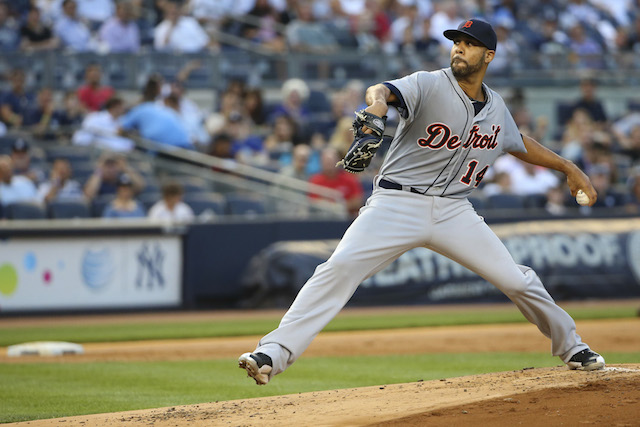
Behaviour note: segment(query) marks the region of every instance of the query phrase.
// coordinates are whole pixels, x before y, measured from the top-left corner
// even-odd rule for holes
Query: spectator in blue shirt
[[[134,53],[140,50],[140,36],[139,29],[136,23],[133,19],[133,7],[131,3],[127,1],[122,1],[117,4],[116,9],[116,15],[104,22],[99,31],[99,37],[102,42],[106,43],[110,52],[121,53]]]
[[[73,0],[63,0],[62,7],[63,12],[57,20],[54,27],[54,31],[56,35],[61,41],[64,46],[76,52],[84,52],[92,50],[92,43],[90,30],[85,23],[80,20],[77,14],[77,3]]]
[[[144,138],[156,142],[176,147],[192,149],[194,145],[190,139],[188,130],[176,110],[167,106],[177,102],[172,96],[167,97],[164,103],[156,103],[157,89],[153,83],[149,82],[144,89],[142,103],[134,107],[119,120],[123,131],[128,131],[135,130]]]
[[[19,28],[17,23],[10,15],[9,9],[6,3],[2,2],[0,5],[0,50],[5,52],[14,51],[17,49],[20,41]]]
[[[18,202],[37,202],[37,189],[34,183],[28,178],[24,176],[17,176],[13,174],[13,164],[11,158],[7,155],[0,155],[0,203],[4,206]]]
[[[45,172],[41,167],[33,166],[32,163],[32,158],[29,144],[24,139],[20,138],[13,142],[10,155],[12,162],[14,176],[23,176],[29,179],[37,185],[45,180]]]
[[[102,216],[105,218],[114,218],[118,219],[133,218],[141,218],[146,217],[146,213],[141,203],[134,198],[133,180],[129,176],[128,174],[121,174],[118,179],[115,199],[106,206]]]

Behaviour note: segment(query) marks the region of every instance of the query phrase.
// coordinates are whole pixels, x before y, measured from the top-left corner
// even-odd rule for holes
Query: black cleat
[[[272,361],[270,357],[263,353],[244,353],[238,360],[239,368],[244,369],[247,371],[248,376],[254,379],[258,385],[266,385],[269,381],[269,375],[272,370]]]
[[[570,369],[575,370],[583,370],[587,371],[604,369],[605,365],[605,360],[600,354],[596,353],[591,350],[587,348],[573,355],[567,364]]]

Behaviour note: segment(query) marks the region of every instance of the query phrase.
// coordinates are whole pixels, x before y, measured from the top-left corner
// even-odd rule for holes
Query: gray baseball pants
[[[574,354],[588,347],[577,334],[574,320],[555,303],[534,271],[529,267],[517,265],[501,241],[478,215],[468,200],[428,196],[397,190],[376,188],[364,207],[348,229],[331,257],[318,267],[302,289],[276,329],[261,339],[256,351],[269,355],[273,362],[272,376],[282,372],[297,360],[316,336],[338,313],[349,300],[360,283],[387,266],[405,252],[415,247],[427,247],[461,264],[481,276],[509,297],[529,321],[537,326],[543,334],[551,339],[553,356],[558,356],[566,363]]]

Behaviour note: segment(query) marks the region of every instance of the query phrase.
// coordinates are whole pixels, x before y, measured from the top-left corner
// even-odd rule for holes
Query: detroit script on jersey
[[[426,128],[427,138],[422,138],[418,139],[417,144],[422,147],[433,149],[439,149],[444,147],[449,150],[456,150],[461,146],[464,148],[472,148],[493,150],[497,148],[498,144],[497,139],[501,129],[500,125],[491,125],[492,134],[481,134],[479,131],[480,129],[478,125],[474,125],[469,132],[468,137],[465,142],[457,135],[453,134],[451,130],[446,124],[440,123],[434,123]]]
[[[435,71],[420,71],[399,79],[384,82],[400,101],[397,107],[401,119],[380,172],[384,178],[402,185],[414,187],[429,195],[462,198],[467,196],[481,181],[489,166],[504,152],[525,151],[524,144],[516,125],[502,98],[487,86],[483,85],[487,100],[485,107],[476,115],[473,105],[456,80],[449,67]]]

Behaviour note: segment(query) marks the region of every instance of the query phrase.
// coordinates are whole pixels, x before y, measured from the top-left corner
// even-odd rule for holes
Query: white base
[[[9,346],[7,350],[7,355],[11,357],[28,356],[34,355],[41,356],[60,356],[70,354],[84,354],[83,345],[66,342],[32,342]]]

